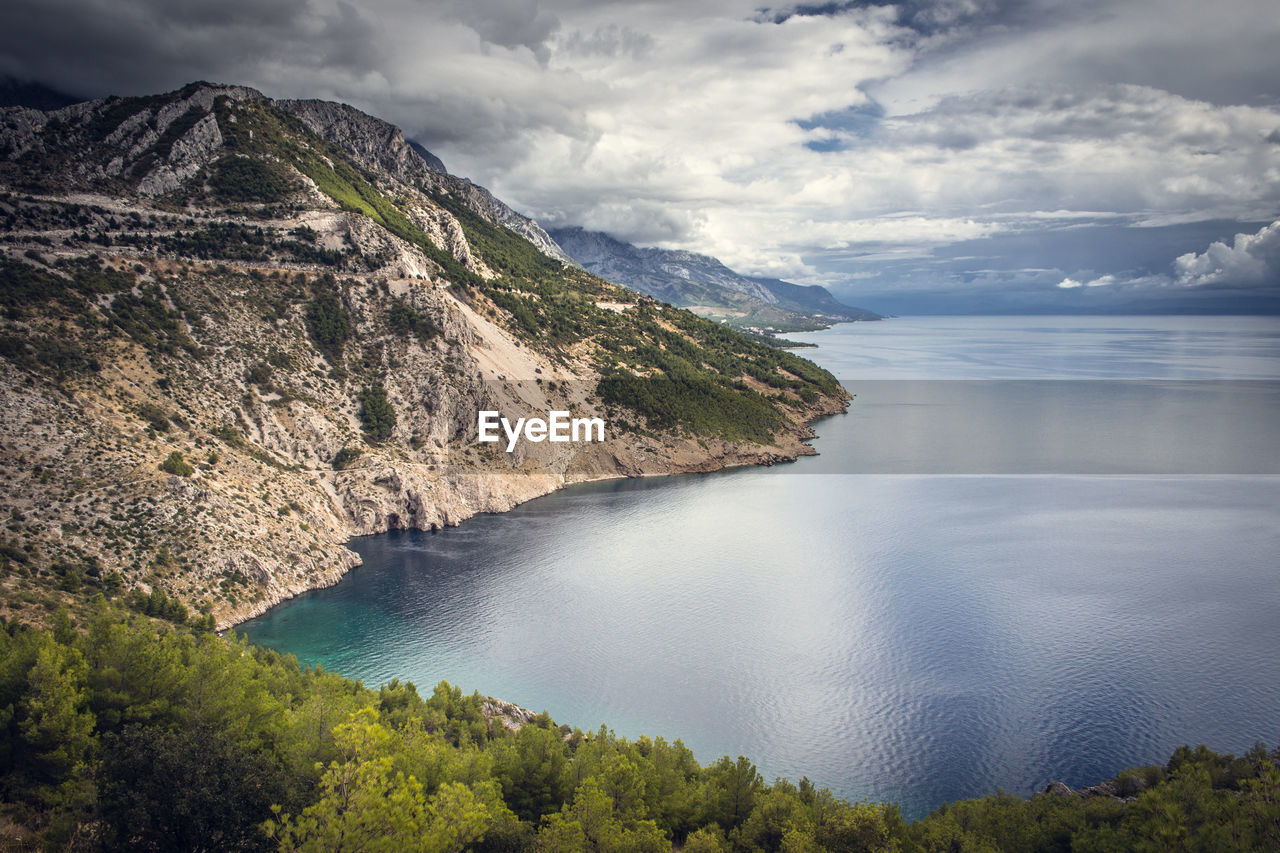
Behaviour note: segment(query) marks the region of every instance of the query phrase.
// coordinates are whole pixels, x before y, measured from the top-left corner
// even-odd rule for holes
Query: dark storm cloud
[[[433,14],[448,19],[455,19],[469,26],[486,42],[510,48],[525,47],[544,63],[549,55],[548,40],[559,28],[559,18],[549,12],[536,0],[454,0],[445,3],[422,0],[422,5]]]
[[[0,67],[4,72],[96,96],[114,92],[133,94],[174,87],[201,77],[224,82],[248,82],[265,65],[276,63],[328,71],[337,67],[357,76],[377,68],[376,23],[349,3],[340,3],[322,11],[304,0],[284,0],[268,3],[246,0],[212,3],[183,0],[8,0],[0,9]]]
[[[1218,104],[1275,103],[1278,95],[1274,44],[1278,22],[1274,0],[1231,0],[1217,5],[1195,0],[1090,0],[1024,0],[1018,3],[1003,3],[989,15],[974,15],[972,25],[962,23],[944,36],[924,43],[920,75],[934,91],[947,91],[947,77],[955,92],[1023,84],[1090,86],[1120,83],[1148,86],[1190,98]]]
[[[579,56],[597,56],[614,58],[626,56],[635,59],[643,59],[654,47],[654,38],[646,33],[638,32],[629,27],[616,24],[608,24],[588,33],[577,31],[567,36],[561,43],[561,49],[568,53]]]

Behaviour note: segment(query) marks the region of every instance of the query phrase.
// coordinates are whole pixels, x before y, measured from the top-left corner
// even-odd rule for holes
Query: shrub
[[[273,373],[272,368],[266,362],[257,362],[249,367],[246,373],[246,380],[248,383],[260,386],[268,386],[272,383]]]
[[[165,432],[169,430],[170,426],[170,421],[163,409],[156,405],[148,402],[144,402],[138,405],[137,410],[138,415],[144,420],[148,422],[150,426],[158,432]]]
[[[225,202],[262,202],[267,203],[284,201],[294,189],[294,182],[290,180],[281,167],[255,158],[226,155],[217,161],[209,182],[210,187],[217,198]]]
[[[359,415],[363,428],[370,438],[376,441],[386,439],[392,435],[396,422],[396,415],[393,407],[387,397],[385,389],[380,382],[364,388],[359,395],[360,406]]]
[[[308,331],[317,346],[332,362],[341,359],[342,347],[351,334],[351,321],[335,291],[328,291],[321,294],[309,304],[307,314]]]
[[[335,455],[331,463],[334,470],[343,470],[353,463],[361,454],[361,449],[354,447],[344,447]]]
[[[167,473],[179,476],[186,477],[194,473],[194,468],[184,460],[182,453],[178,451],[173,451],[169,455],[159,466],[161,470]]]
[[[394,333],[401,336],[412,334],[424,341],[428,340],[440,334],[440,330],[430,318],[419,313],[403,302],[397,301],[388,312],[388,324]]]

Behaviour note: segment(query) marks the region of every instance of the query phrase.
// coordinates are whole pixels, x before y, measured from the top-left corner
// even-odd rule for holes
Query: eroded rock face
[[[279,100],[274,103],[295,115],[322,137],[354,153],[361,164],[370,169],[385,171],[406,184],[429,190],[441,190],[459,197],[473,210],[491,222],[508,228],[526,239],[545,254],[567,264],[576,264],[536,221],[518,213],[492,195],[489,191],[466,180],[447,175],[440,161],[424,149],[406,140],[398,127],[367,115],[347,105],[315,100]]]
[[[43,153],[44,148],[39,139],[39,134],[47,124],[48,114],[41,111],[22,107],[0,108],[0,152],[7,160],[15,160],[33,150],[37,153]]]
[[[496,722],[511,731],[516,732],[526,725],[537,719],[537,714],[529,710],[503,700],[488,698],[483,702],[482,711],[490,726]]]
[[[366,114],[348,105],[317,100],[275,100],[275,105],[295,115],[320,136],[352,153],[357,161],[369,170],[386,173],[408,185],[420,185],[436,174],[425,158],[410,146],[399,127]]]
[[[504,226],[523,237],[545,254],[562,262],[574,266],[578,265],[536,221],[517,212],[496,198],[486,189],[464,179],[450,178],[450,189],[464,199],[470,207],[491,222]]]
[[[149,198],[179,192],[220,154],[224,135],[212,113],[216,99],[268,101],[262,93],[247,87],[201,83],[187,86],[167,102],[116,114],[121,99],[108,98],[76,104],[49,112],[17,107],[0,109],[0,157],[15,161],[28,154],[46,154],[48,147],[42,135],[51,121],[69,129],[64,140],[79,144],[68,160],[76,177],[88,179],[118,178],[133,181],[136,191]],[[421,146],[406,140],[400,128],[343,104],[314,100],[275,100],[270,103],[296,116],[314,132],[344,150],[364,169],[425,193],[444,192],[460,200],[491,223],[502,225],[528,240],[543,253],[569,265],[577,265],[537,222],[511,209],[484,188],[447,174],[441,161]],[[456,259],[478,272],[481,268],[465,245],[458,223],[442,209],[425,206],[415,222]],[[174,122],[198,113],[206,114],[165,152],[159,163],[153,162]],[[101,122],[111,122],[100,137],[92,136]]]
[[[166,162],[158,166],[141,180],[138,186],[139,193],[144,196],[158,196],[177,190],[212,160],[224,142],[216,118],[211,114],[207,114],[173,143]],[[123,166],[123,159],[116,168],[118,172]],[[117,161],[113,160],[108,166],[109,171]]]
[[[114,341],[98,372],[66,380],[61,393],[37,386],[10,362],[0,359],[1,502],[40,519],[32,533],[53,559],[79,561],[91,555],[104,573],[120,572],[126,586],[148,590],[157,586],[191,604],[211,603],[219,626],[230,626],[304,590],[331,585],[359,561],[345,545],[350,538],[395,529],[429,530],[459,524],[477,513],[500,512],[571,483],[607,478],[685,473],[786,460],[808,453],[806,420],[844,408],[841,400],[825,399],[795,414],[796,422],[770,446],[610,432],[603,444],[522,444],[511,453],[475,441],[479,409],[590,412],[589,394],[597,375],[590,361],[552,360],[455,295],[452,288],[431,277],[384,278],[380,272],[346,276],[337,285],[353,328],[341,369],[314,346],[307,328],[308,297],[298,295],[297,270],[273,273],[131,255],[112,260],[116,268],[140,269],[138,289],[154,287],[172,305],[180,305],[192,351],[161,356],[125,339]],[[397,417],[391,437],[371,442],[361,429],[359,394],[371,375],[380,376]],[[439,331],[425,339],[395,332],[387,322],[391,305],[406,305]],[[368,221],[343,212],[310,211],[303,220],[318,230],[362,232]],[[165,474],[158,464],[176,450],[196,469],[188,478]],[[145,406],[171,419],[165,432],[149,428]],[[389,267],[419,264],[408,246]],[[118,218],[130,215],[128,206],[98,198]],[[245,378],[268,361],[273,366],[257,384]],[[359,449],[355,459],[335,470],[340,452]],[[320,272],[301,273],[314,289]],[[377,359],[371,374],[359,365]]]

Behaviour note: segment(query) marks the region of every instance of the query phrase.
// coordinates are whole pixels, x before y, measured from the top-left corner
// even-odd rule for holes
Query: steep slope
[[[778,461],[809,453],[807,421],[845,408],[848,397],[829,374],[800,359],[604,281],[560,260],[533,224],[475,185],[432,169],[394,127],[341,105],[275,101],[244,87],[193,84],[168,95],[87,102],[47,113],[23,108],[0,110],[0,281],[1,498],[8,520],[0,539],[2,606],[11,613],[130,590],[150,601],[181,601],[228,625],[300,590],[334,582],[357,558],[341,544],[352,536],[396,528],[430,529],[518,503],[571,482]],[[513,420],[555,409],[607,422],[602,442],[493,444],[478,442],[478,411],[497,410]]]
[[[420,144],[412,140],[408,140],[408,144],[427,164],[428,168],[441,173],[447,173],[447,169],[442,161]]]
[[[779,332],[824,328],[836,322],[879,319],[878,314],[841,304],[823,287],[798,285],[775,279],[750,277],[736,273],[715,258],[690,252],[637,247],[602,233],[576,228],[552,230],[551,237],[576,261],[598,276],[715,320],[741,327],[768,328]]]
[[[281,100],[274,104],[297,116],[313,131],[351,155],[357,164],[372,171],[389,173],[400,182],[427,192],[447,192],[460,197],[469,208],[492,224],[501,225],[523,237],[548,256],[569,264],[574,263],[535,221],[518,213],[496,198],[484,188],[447,174],[441,161],[421,146],[405,139],[399,128],[364,114],[347,105],[314,100],[298,101]]]

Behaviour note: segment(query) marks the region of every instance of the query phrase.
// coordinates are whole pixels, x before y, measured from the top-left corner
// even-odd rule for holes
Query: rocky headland
[[[433,529],[505,509],[568,484],[609,477],[650,476],[783,461],[811,452],[809,421],[844,409],[849,398],[830,376],[809,363],[592,276],[571,262],[544,230],[472,183],[449,175],[393,126],[341,104],[271,100],[249,88],[194,84],[163,96],[93,101],[49,111],[0,109],[0,271],[6,283],[0,330],[0,446],[5,612],[39,611],[101,594],[162,594],[229,627],[298,592],[335,583],[359,558],[343,545],[353,537],[397,529]],[[605,442],[521,444],[513,451],[476,441],[476,416],[482,408],[523,414],[557,409],[606,419]]]

